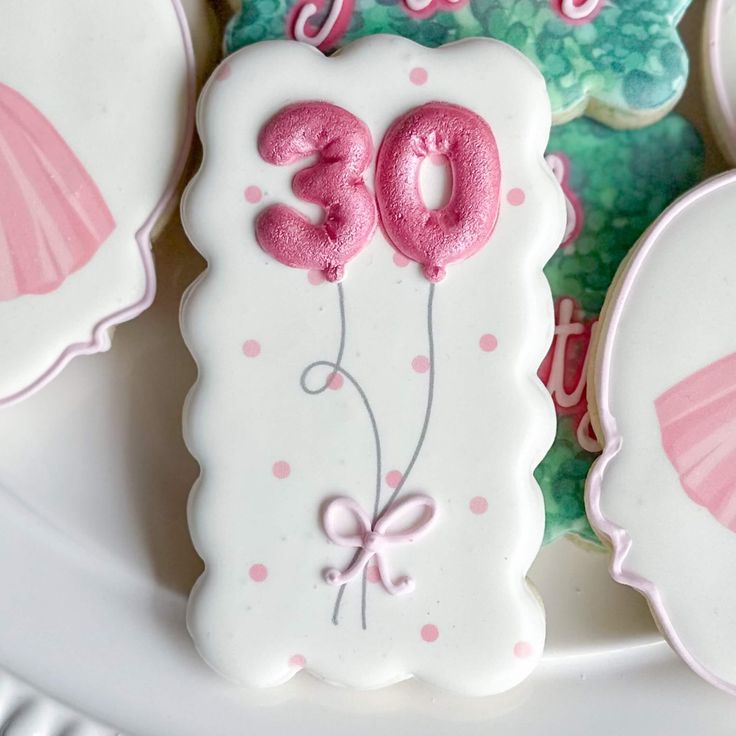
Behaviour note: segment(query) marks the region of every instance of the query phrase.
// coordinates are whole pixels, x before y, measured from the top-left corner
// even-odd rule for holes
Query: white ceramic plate
[[[222,681],[199,660],[184,627],[185,596],[201,569],[186,532],[186,499],[197,469],[180,440],[180,409],[195,368],[179,336],[177,326],[179,296],[203,266],[173,222],[156,245],[160,292],[153,308],[136,321],[119,327],[109,353],[74,361],[56,381],[28,401],[0,412],[0,683],[0,734],[7,736],[85,736],[124,733],[129,736],[336,735],[366,736],[379,730],[409,736],[500,734],[506,735],[655,733],[720,735],[733,732],[733,699],[700,681],[673,655],[655,630],[642,598],[608,579],[607,557],[562,540],[545,549],[531,571],[548,611],[548,646],[541,668],[520,688],[498,698],[462,699],[409,681],[382,691],[358,693],[334,689],[303,675],[275,691],[242,691]],[[698,72],[695,68],[685,111],[699,122]],[[691,38],[698,38],[699,0],[685,22]],[[714,152],[709,167],[711,172],[723,166]]]

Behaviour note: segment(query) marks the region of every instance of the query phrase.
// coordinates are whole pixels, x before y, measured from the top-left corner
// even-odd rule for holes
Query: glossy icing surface
[[[0,341],[3,357],[0,367],[0,405],[22,398],[54,376],[75,355],[103,350],[109,345],[108,327],[135,316],[151,302],[155,286],[149,234],[171,193],[186,156],[191,131],[194,84],[191,44],[183,11],[177,1],[135,0],[124,3],[77,0],[24,3],[2,0],[0,7],[0,233]]]
[[[599,447],[591,430],[586,398],[586,367],[592,326],[596,323],[608,288],[621,261],[649,225],[675,198],[697,183],[703,168],[704,150],[696,131],[682,117],[671,115],[654,125],[637,131],[615,131],[585,118],[553,129],[547,157],[563,187],[568,203],[568,234],[544,270],[555,298],[557,334],[539,375],[553,394],[558,413],[557,441],[535,473],[545,496],[545,543],[570,533],[597,544],[584,512],[584,481]]]
[[[466,37],[487,36],[510,43],[536,63],[547,81],[555,123],[563,123],[586,112],[616,127],[638,127],[652,123],[672,108],[684,90],[688,69],[688,57],[675,28],[690,0],[587,0],[583,3],[569,0],[355,0],[244,0],[241,12],[232,19],[226,34],[225,47],[230,52],[250,43],[273,38],[296,38],[330,51],[360,37],[381,32],[402,35],[431,48]]]
[[[210,266],[185,299],[181,325],[200,372],[185,414],[186,441],[203,469],[189,504],[193,539],[208,568],[189,601],[189,628],[203,657],[229,679],[255,686],[278,685],[304,668],[328,682],[363,688],[387,685],[412,676],[468,695],[505,691],[528,676],[541,656],[544,639],[544,611],[524,578],[543,538],[543,507],[532,472],[553,439],[555,419],[551,401],[535,372],[552,338],[552,300],[541,270],[564,231],[564,198],[543,157],[551,120],[543,81],[533,66],[510,48],[483,38],[431,51],[399,37],[381,36],[357,42],[330,59],[306,45],[275,41],[241,50],[221,66],[206,88],[198,115],[206,162],[185,196],[183,215],[187,232]],[[319,223],[319,209],[305,201],[297,177],[314,158],[279,167],[262,158],[257,147],[260,133],[285,105],[312,100],[339,106],[367,125],[376,150],[386,143],[391,125],[414,109],[437,101],[473,112],[493,134],[500,163],[498,216],[488,242],[450,265],[437,284],[388,241],[380,228],[332,284],[320,272],[280,262],[257,241],[255,221],[268,206],[283,204]],[[405,184],[426,202],[435,199],[443,183],[428,151],[418,178]],[[381,186],[374,156],[363,176],[370,192]],[[444,211],[462,219],[469,215],[450,200]],[[446,150],[452,177],[464,173]]]
[[[675,649],[697,673],[721,687],[736,693],[736,596],[730,583],[736,570],[736,535],[733,530],[734,486],[734,360],[736,337],[730,323],[736,292],[736,250],[734,246],[736,175],[732,172],[706,182],[681,199],[667,211],[638,246],[604,309],[605,317],[593,375],[599,420],[605,440],[605,451],[590,477],[588,504],[592,524],[614,545],[613,577],[644,592],[660,626]]]

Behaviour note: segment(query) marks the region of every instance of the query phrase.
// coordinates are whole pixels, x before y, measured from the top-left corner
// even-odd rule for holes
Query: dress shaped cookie
[[[698,134],[681,116],[673,115],[643,130],[616,131],[584,118],[552,130],[547,159],[561,183],[567,199],[568,223],[565,239],[545,269],[555,300],[557,333],[539,374],[553,396],[558,413],[557,441],[535,473],[545,496],[545,543],[568,533],[598,544],[584,512],[584,484],[591,465],[600,448],[591,428],[586,396],[586,377],[591,331],[598,318],[607,290],[621,261],[649,225],[678,196],[697,183],[703,167],[704,151]]]
[[[228,52],[264,39],[290,38],[313,44],[327,53],[361,36],[379,33],[402,35],[432,48],[466,37],[488,36],[515,46],[537,64],[547,81],[555,124],[561,124],[585,113],[615,128],[645,127],[665,115],[675,105],[684,90],[688,71],[688,56],[675,28],[691,0],[243,0],[241,12],[231,20],[226,33],[225,46]]]
[[[553,304],[541,269],[563,236],[565,200],[543,156],[551,119],[543,79],[527,60],[507,45],[481,38],[433,51],[393,35],[360,40],[331,59],[306,44],[274,41],[243,49],[222,65],[206,88],[198,115],[206,160],[182,204],[185,227],[210,268],[185,299],[181,324],[200,371],[184,417],[187,443],[203,470],[190,502],[190,531],[207,568],[192,594],[188,625],[202,656],[233,681],[256,686],[278,685],[303,668],[328,682],[362,688],[388,685],[413,675],[441,687],[476,695],[505,691],[529,675],[542,654],[545,626],[542,606],[525,579],[543,536],[543,503],[532,474],[554,436],[554,407],[536,372],[553,336]]]
[[[155,282],[149,235],[169,198],[183,166],[191,136],[194,87],[192,50],[184,13],[177,0],[132,0],[121,3],[108,0],[28,1],[0,0],[0,355],[0,405],[18,400],[51,379],[73,356],[107,348],[109,327],[139,314],[153,299]]]
[[[736,165],[736,0],[709,0],[705,18],[703,44],[703,65],[705,88],[705,99],[709,118],[721,150],[732,165]]]
[[[674,648],[699,675],[736,694],[736,593],[732,584],[736,569],[736,332],[732,326],[736,289],[736,250],[732,241],[736,223],[736,173],[730,172],[704,183],[674,204],[641,240],[606,302],[593,375],[597,413],[605,448],[588,481],[588,506],[591,523],[613,546],[612,576],[645,594],[662,630]]]

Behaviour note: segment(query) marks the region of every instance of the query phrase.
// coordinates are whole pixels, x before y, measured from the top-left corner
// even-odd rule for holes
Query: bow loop
[[[359,550],[352,562],[343,571],[333,568],[326,570],[324,576],[328,583],[334,585],[346,584],[361,574],[371,558],[375,556],[380,579],[386,590],[393,595],[410,592],[415,587],[412,577],[403,576],[393,581],[384,555],[388,546],[411,543],[425,535],[433,526],[436,515],[436,505],[434,499],[424,494],[415,494],[389,505],[373,525],[366,511],[353,499],[348,497],[336,497],[325,506],[322,516],[322,526],[328,539],[339,546],[353,547]],[[336,518],[340,512],[348,512],[358,524],[354,534],[345,534],[337,529]],[[402,518],[421,508],[421,513],[402,526]]]

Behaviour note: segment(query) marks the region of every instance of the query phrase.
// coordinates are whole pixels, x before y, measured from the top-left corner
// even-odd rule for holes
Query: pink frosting
[[[294,193],[301,199],[320,205],[324,210],[324,220],[314,225],[303,214],[284,204],[270,205],[256,219],[256,234],[261,247],[279,261],[287,266],[321,271],[329,282],[342,279],[345,264],[368,243],[376,227],[377,216],[375,203],[361,176],[372,159],[372,140],[367,126],[348,111],[327,102],[311,101],[289,105],[276,114],[262,129],[258,142],[259,152],[266,161],[278,165],[287,165],[316,154],[320,157],[316,163],[301,170],[295,175],[292,185]]]
[[[115,222],[98,187],[64,139],[38,109],[17,91],[0,82],[0,301],[13,299],[24,294],[43,294],[56,290],[69,275],[85,265],[115,228]]]
[[[383,228],[394,246],[406,256],[422,265],[428,280],[436,282],[441,280],[449,263],[471,256],[488,241],[495,225],[499,210],[500,164],[495,138],[486,122],[476,114],[462,106],[441,102],[431,102],[408,112],[391,125],[379,150],[376,175],[377,199]],[[422,199],[419,181],[420,169],[423,159],[433,154],[443,154],[449,161],[452,174],[452,193],[446,205],[438,210],[428,210]]]
[[[700,370],[677,384],[659,397],[655,403],[664,449],[680,477],[681,484],[692,500],[708,509],[719,522],[736,532],[736,488],[734,481],[736,474],[736,352]]]
[[[391,504],[373,525],[368,514],[354,499],[347,497],[338,497],[329,502],[323,510],[322,523],[325,534],[331,542],[340,546],[355,548],[360,551],[344,571],[332,567],[325,572],[325,580],[332,585],[344,585],[356,579],[374,557],[379,577],[386,591],[393,595],[408,593],[415,588],[414,580],[408,576],[392,579],[386,556],[388,551],[394,546],[412,543],[425,535],[432,527],[436,518],[436,504],[432,498],[424,494],[414,494]],[[336,516],[339,512],[353,517],[357,525],[356,532],[345,534],[339,531]],[[403,526],[399,526],[399,519],[418,509],[422,510],[420,514]]]

